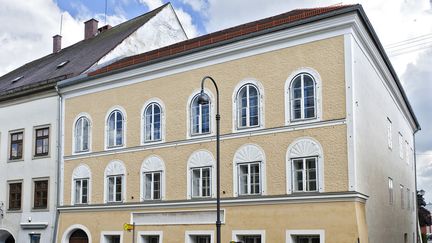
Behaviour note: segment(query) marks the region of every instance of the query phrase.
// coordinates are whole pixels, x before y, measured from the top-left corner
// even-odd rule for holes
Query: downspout
[[[416,149],[416,141],[415,137],[416,133],[421,129],[419,128],[418,128],[414,131],[413,136],[413,143],[414,157],[413,161],[414,165],[415,181],[415,203],[416,211],[415,209],[416,214],[416,218],[415,223],[417,229],[416,232],[416,238],[417,236],[416,242],[423,243],[422,241],[421,234],[421,229],[419,224],[418,213],[417,190],[418,192],[417,183],[417,165],[416,160],[417,162]],[[419,242],[418,240],[419,238]]]
[[[62,178],[61,177],[61,163],[62,157],[61,159],[62,151],[62,115],[63,111],[62,110],[62,101],[63,99],[61,93],[60,93],[57,85],[56,84],[55,88],[58,95],[58,111],[57,126],[58,130],[57,139],[57,172],[57,182],[56,209],[56,214],[55,219],[54,232],[52,242],[55,243],[57,238],[57,234],[59,222],[59,215],[60,213],[58,209],[60,205],[60,201],[61,183]]]

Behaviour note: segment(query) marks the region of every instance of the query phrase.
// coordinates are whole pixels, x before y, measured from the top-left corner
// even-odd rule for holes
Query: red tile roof
[[[304,9],[298,9],[278,15],[226,29],[181,42],[155,50],[125,58],[111,64],[89,73],[88,75],[91,76],[97,75],[137,64],[155,60],[161,58],[165,58],[187,51],[217,43],[264,30],[279,26],[285,24],[294,22],[323,14],[344,8],[350,7],[354,5],[333,5],[334,6]]]

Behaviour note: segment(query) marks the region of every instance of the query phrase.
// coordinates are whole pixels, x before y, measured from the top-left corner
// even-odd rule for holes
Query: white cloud
[[[191,7],[194,11],[199,12],[203,10],[207,6],[207,2],[204,0],[181,0],[182,3],[187,5],[191,6]]]
[[[163,3],[162,0],[139,0],[139,2],[145,5],[151,10],[155,9],[159,7],[164,4]]]

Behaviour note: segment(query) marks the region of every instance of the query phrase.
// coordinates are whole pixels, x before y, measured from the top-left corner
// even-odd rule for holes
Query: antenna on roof
[[[63,13],[61,13],[60,29],[59,34],[61,37],[62,31],[62,23],[63,17]]]
[[[106,19],[107,21],[107,0],[105,0],[105,16],[104,25],[108,24],[107,23]]]

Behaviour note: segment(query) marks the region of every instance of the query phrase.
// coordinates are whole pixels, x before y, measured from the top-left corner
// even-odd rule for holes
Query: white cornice
[[[221,199],[221,205],[224,206],[247,205],[263,205],[299,203],[311,203],[334,202],[358,202],[365,203],[369,196],[360,193],[352,192],[349,193],[345,192],[340,193],[326,193],[309,195],[303,194],[293,194],[285,196],[273,196],[250,198],[237,198]],[[139,203],[117,204],[90,205],[70,206],[65,206],[57,208],[62,212],[69,211],[96,211],[119,210],[144,209],[157,208],[169,208],[184,207],[189,208],[206,207],[215,205],[215,199],[209,200],[201,200],[193,201],[195,200],[181,201],[168,201],[156,203]]]

